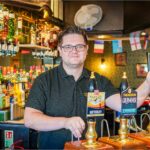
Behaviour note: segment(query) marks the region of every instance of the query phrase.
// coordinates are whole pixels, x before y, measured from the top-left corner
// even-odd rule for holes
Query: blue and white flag
[[[123,51],[122,44],[122,40],[113,40],[112,43],[113,53],[122,53]]]
[[[94,41],[94,53],[100,53],[100,54],[104,53],[104,41],[102,40],[98,40]]]

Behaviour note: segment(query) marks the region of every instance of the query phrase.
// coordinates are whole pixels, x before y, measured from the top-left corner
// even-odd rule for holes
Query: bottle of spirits
[[[35,45],[36,43],[36,32],[33,26],[31,26],[30,35],[30,40],[31,38],[30,43],[30,44]]]
[[[9,12],[7,8],[5,6],[3,9],[3,18],[4,26],[2,34],[2,39],[5,40],[7,39],[8,31],[8,24],[9,16]]]
[[[24,92],[22,82],[19,83],[19,87],[20,97],[19,106],[24,107],[25,103],[25,90]]]
[[[23,29],[23,20],[22,16],[19,16],[17,19],[17,28],[15,34],[15,40],[22,44],[24,43]]]
[[[13,39],[15,32],[15,26],[14,22],[15,16],[13,12],[11,11],[9,14],[8,27],[8,36],[7,37],[8,41],[12,42],[13,40]]]
[[[2,31],[4,27],[3,14],[3,6],[4,5],[0,4],[0,31]]]
[[[2,70],[2,66],[0,66],[0,84],[2,84],[3,79]]]

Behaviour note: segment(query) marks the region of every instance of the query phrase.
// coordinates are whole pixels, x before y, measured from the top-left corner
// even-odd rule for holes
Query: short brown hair
[[[68,26],[65,30],[59,33],[58,38],[58,46],[61,45],[62,41],[64,36],[68,34],[77,34],[82,35],[86,44],[87,44],[87,36],[84,30],[76,26]]]

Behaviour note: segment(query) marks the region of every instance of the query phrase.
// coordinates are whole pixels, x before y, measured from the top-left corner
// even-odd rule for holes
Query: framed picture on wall
[[[147,59],[148,71],[150,71],[150,52],[147,52]]]
[[[142,63],[138,63],[137,65],[136,63],[136,71],[137,77],[146,77],[147,73],[148,73],[148,65],[143,63],[142,65]]]
[[[115,64],[118,66],[123,66],[127,65],[127,53],[125,52],[121,53],[119,53],[115,54]]]

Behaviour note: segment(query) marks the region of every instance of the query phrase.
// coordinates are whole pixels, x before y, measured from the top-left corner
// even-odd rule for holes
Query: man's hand
[[[80,138],[84,129],[85,129],[85,124],[83,120],[79,117],[72,117],[70,118],[66,118],[65,125],[64,123],[64,128],[69,129],[76,138]]]

